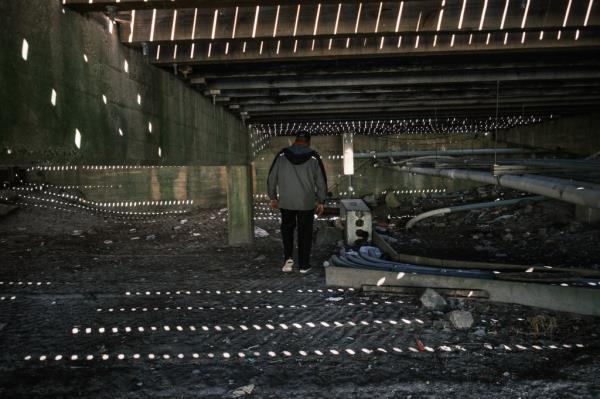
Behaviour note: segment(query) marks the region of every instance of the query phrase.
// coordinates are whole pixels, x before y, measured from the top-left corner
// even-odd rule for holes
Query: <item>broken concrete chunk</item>
[[[343,300],[343,297],[329,297],[325,300],[328,301],[333,302],[337,302]]]
[[[486,336],[486,333],[485,328],[481,327],[478,327],[473,333],[473,335],[480,337],[482,337]]]
[[[255,226],[254,233],[255,237],[260,238],[268,237],[269,235],[269,233],[265,230],[257,226]]]
[[[465,311],[456,310],[448,313],[448,319],[452,324],[454,328],[459,329],[467,329],[471,327],[473,323],[473,318],[471,312]]]
[[[255,385],[254,384],[250,384],[250,385],[240,387],[233,391],[232,396],[232,398],[237,398],[242,397],[248,395],[250,395],[254,389]]]
[[[443,308],[447,306],[447,301],[434,290],[429,288],[427,288],[420,298],[422,305],[428,309],[439,309]]]

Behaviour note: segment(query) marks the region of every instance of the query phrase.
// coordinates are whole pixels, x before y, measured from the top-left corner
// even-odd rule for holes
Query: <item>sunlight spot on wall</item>
[[[81,142],[82,136],[79,130],[77,129],[75,129],[75,144],[78,149],[82,148],[81,147]]]
[[[21,54],[23,59],[23,60],[27,61],[28,60],[29,44],[27,40],[23,38]]]

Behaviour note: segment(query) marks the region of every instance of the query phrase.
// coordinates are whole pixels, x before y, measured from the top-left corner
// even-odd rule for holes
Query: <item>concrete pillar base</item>
[[[227,191],[228,219],[228,239],[229,245],[238,246],[252,243],[254,235],[253,216],[252,181],[251,172],[251,167],[247,165],[227,166],[227,173],[228,187]]]
[[[592,224],[600,223],[600,209],[595,208],[591,208],[578,205],[576,205],[575,214],[576,220],[583,223]]]

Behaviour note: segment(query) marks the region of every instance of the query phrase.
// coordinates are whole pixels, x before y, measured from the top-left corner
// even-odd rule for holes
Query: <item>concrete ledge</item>
[[[5,216],[18,209],[20,207],[10,205],[0,204],[0,217],[1,217]]]
[[[406,274],[365,269],[359,269],[332,266],[325,268],[326,276],[326,282],[327,286],[348,287],[359,289],[364,285],[393,286],[411,287],[484,290],[489,293],[489,301],[519,304],[553,310],[596,316],[600,316],[600,289],[582,288],[555,286],[543,284],[512,282],[440,276],[410,274]]]

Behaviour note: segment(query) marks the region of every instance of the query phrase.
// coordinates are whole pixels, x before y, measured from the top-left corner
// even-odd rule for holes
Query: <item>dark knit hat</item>
[[[311,140],[311,136],[309,132],[303,131],[299,132],[298,132],[296,136],[296,140],[306,141],[307,142]]]

